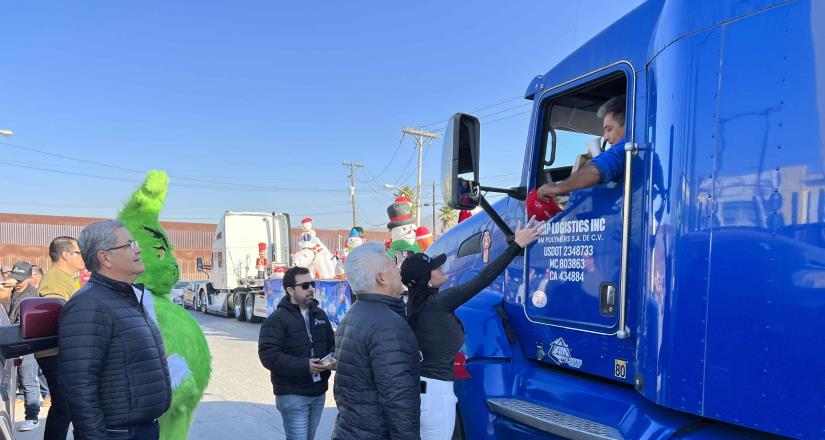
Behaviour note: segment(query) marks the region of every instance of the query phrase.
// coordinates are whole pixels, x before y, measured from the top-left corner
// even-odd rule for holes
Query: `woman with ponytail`
[[[416,336],[422,357],[420,368],[421,382],[421,440],[444,440],[452,438],[455,422],[455,405],[457,400],[453,391],[454,369],[453,364],[459,349],[464,344],[464,329],[454,312],[460,306],[487,287],[509,264],[521,250],[537,239],[542,222],[536,223],[533,217],[525,228],[517,228],[514,240],[502,254],[490,263],[473,279],[463,284],[439,291],[447,279],[441,268],[447,258],[443,253],[433,258],[420,252],[405,259],[401,266],[402,281],[408,288],[407,319]]]

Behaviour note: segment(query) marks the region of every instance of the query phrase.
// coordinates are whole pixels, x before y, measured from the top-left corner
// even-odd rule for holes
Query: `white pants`
[[[421,380],[427,383],[426,393],[420,395],[421,399],[420,432],[421,440],[451,440],[454,429],[457,399],[455,395],[452,381],[442,381],[421,376]]]

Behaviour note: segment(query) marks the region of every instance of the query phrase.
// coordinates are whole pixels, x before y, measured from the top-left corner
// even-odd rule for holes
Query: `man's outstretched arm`
[[[598,168],[588,163],[569,176],[568,179],[555,183],[546,183],[539,187],[537,194],[539,198],[546,201],[553,197],[568,194],[573,191],[591,187],[601,182],[602,176]]]

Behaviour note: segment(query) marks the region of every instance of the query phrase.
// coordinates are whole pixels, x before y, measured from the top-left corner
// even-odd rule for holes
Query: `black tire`
[[[258,323],[262,321],[262,318],[254,315],[254,310],[255,294],[248,294],[245,296],[244,307],[247,319],[250,323]]]
[[[245,299],[246,295],[239,293],[233,294],[233,307],[235,312],[235,316],[238,321],[246,321],[247,319],[246,313],[244,305],[245,303]]]
[[[200,292],[198,298],[199,307],[201,312],[205,314],[207,314],[208,313],[207,308],[207,302],[205,296],[206,295],[204,292]]]
[[[192,300],[192,309],[196,311],[197,311],[199,307],[198,304],[198,297],[197,295],[193,295]]]

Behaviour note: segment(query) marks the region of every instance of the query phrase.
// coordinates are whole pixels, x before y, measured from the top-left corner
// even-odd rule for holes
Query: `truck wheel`
[[[245,296],[245,311],[247,319],[250,323],[256,323],[261,322],[262,319],[259,317],[254,315],[254,310],[255,294],[249,294]]]
[[[190,307],[194,310],[198,310],[197,297],[198,296],[194,295],[192,297],[192,307]],[[185,302],[184,303],[185,305]]]
[[[199,309],[202,313],[206,314],[207,312],[207,303],[204,292],[201,292],[198,297]]]
[[[238,321],[247,321],[246,313],[244,305],[244,301],[246,296],[240,293],[233,294],[233,305],[235,316]]]

